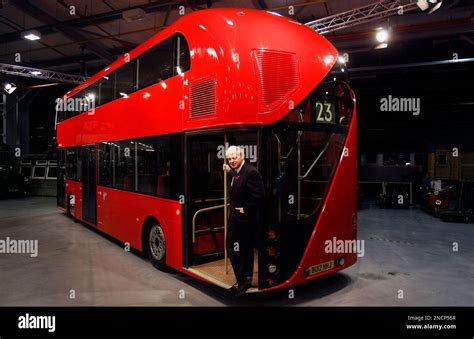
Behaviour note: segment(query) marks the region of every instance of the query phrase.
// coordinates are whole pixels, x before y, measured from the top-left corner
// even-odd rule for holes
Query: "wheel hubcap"
[[[165,240],[163,231],[161,227],[157,225],[155,225],[150,228],[149,245],[151,250],[151,254],[152,254],[155,260],[162,260],[165,254]]]

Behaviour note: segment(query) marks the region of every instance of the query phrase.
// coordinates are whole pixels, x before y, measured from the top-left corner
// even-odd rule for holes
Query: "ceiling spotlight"
[[[3,87],[4,91],[9,94],[12,94],[17,88],[15,84],[11,83],[5,83]]]
[[[387,42],[389,38],[389,34],[387,30],[383,29],[382,29],[378,31],[377,30],[376,36],[376,40],[380,43],[385,43]]]
[[[93,93],[88,93],[86,96],[87,99],[91,101],[95,100],[95,94]]]
[[[35,75],[40,75],[43,73],[39,71],[31,71],[30,74]]]
[[[342,64],[346,63],[345,62],[345,58],[342,56],[338,56],[338,62]]]
[[[24,38],[32,41],[41,39],[41,33],[35,30],[31,30],[33,31],[28,31],[23,33],[22,36]]]
[[[427,0],[418,0],[417,2],[417,6],[423,11],[424,11],[429,8],[429,5]]]

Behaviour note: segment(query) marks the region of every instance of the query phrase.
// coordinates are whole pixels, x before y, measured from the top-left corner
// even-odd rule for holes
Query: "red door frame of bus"
[[[193,215],[190,209],[186,206],[191,200],[191,166],[190,157],[192,156],[190,146],[193,139],[206,136],[222,136],[222,140],[224,141],[224,135],[226,135],[226,128],[214,128],[216,129],[205,130],[201,130],[184,132],[184,158],[185,190],[184,203],[185,201],[185,208],[183,208],[183,228],[182,232],[183,236],[183,268],[190,268],[193,264],[193,248],[192,219]]]
[[[228,141],[227,136],[234,133],[257,132],[257,150],[259,159],[260,159],[263,133],[262,130],[262,126],[258,125],[257,126],[253,126],[222,128],[216,128],[205,130],[198,130],[188,131],[184,133],[184,157],[185,189],[185,204],[190,200],[190,179],[191,181],[190,165],[191,165],[189,160],[192,155],[190,152],[190,144],[193,139],[206,136],[222,136],[223,142]],[[183,268],[189,268],[192,264],[192,258],[193,252],[192,248],[193,244],[192,239],[192,218],[191,211],[187,208],[183,208]],[[261,249],[258,248],[259,254]]]

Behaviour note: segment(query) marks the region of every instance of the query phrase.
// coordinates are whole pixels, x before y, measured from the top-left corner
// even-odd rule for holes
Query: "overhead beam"
[[[413,11],[419,8],[416,3],[405,0],[390,0],[388,1],[382,1],[343,12],[306,23],[305,25],[315,30],[321,34],[325,34],[339,30],[349,28],[358,25],[378,20],[398,14],[401,10],[405,13]]]
[[[6,64],[0,63],[0,73],[16,76],[26,77],[44,80],[50,80],[58,82],[78,84],[84,82],[87,78],[83,76],[69,74],[42,69],[27,67],[23,66]]]

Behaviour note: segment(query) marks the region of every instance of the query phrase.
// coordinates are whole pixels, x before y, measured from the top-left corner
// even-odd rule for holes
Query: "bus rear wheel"
[[[165,262],[166,262],[166,242],[164,232],[161,226],[157,223],[153,223],[148,229],[148,233],[147,250],[150,261],[154,267],[162,271],[167,271],[168,267]]]

